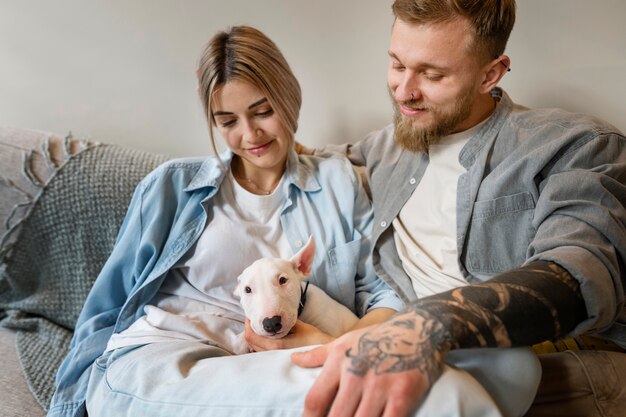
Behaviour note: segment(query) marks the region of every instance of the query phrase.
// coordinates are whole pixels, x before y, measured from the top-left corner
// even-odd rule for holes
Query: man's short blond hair
[[[516,4],[514,0],[395,0],[392,6],[392,11],[397,19],[410,24],[426,24],[439,23],[452,20],[459,17],[466,18],[474,31],[475,41],[473,46],[479,54],[485,54],[487,59],[492,59],[503,54],[515,21]]]

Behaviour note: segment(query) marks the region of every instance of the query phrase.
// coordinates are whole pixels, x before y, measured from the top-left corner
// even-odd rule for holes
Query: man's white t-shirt
[[[467,284],[458,265],[457,232],[456,228],[457,186],[459,176],[466,172],[459,162],[460,151],[470,139],[482,126],[484,122],[468,130],[447,136],[429,149],[429,163],[420,182],[409,199],[393,222],[395,244],[404,269],[411,279],[416,294],[418,298],[449,290]]]
[[[158,293],[145,308],[146,314],[124,331],[112,336],[106,350],[132,345],[184,339],[191,340],[205,340],[231,351],[241,342],[239,335],[244,331],[244,315],[238,299],[233,294],[239,274],[253,262],[262,257],[275,257],[290,258],[293,254],[280,223],[280,213],[286,199],[287,191],[286,181],[282,180],[271,195],[255,195],[242,188],[231,174],[226,176],[218,194],[213,198],[209,215],[210,221],[195,245],[170,271]]]

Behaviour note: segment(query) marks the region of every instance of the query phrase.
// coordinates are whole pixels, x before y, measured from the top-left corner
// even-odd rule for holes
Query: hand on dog
[[[260,351],[286,349],[328,343],[334,340],[334,338],[323,332],[316,327],[298,320],[288,335],[282,338],[267,338],[259,335],[254,332],[248,319],[246,319],[245,326],[245,340],[254,351]]]
[[[387,322],[349,332],[329,344],[309,351],[292,353],[292,361],[301,367],[324,367],[305,399],[305,417],[321,416],[350,416],[358,414],[364,416],[407,416],[413,412],[441,373],[443,357],[446,350],[431,341],[430,337],[434,329],[432,324],[418,315],[409,313],[396,316]]]

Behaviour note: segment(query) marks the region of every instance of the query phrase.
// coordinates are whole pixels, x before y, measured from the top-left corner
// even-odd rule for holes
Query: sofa
[[[53,394],[55,373],[68,349],[73,329],[82,305],[100,269],[110,253],[136,184],[149,172],[169,158],[147,152],[98,142],[84,138],[76,138],[71,134],[58,134],[18,128],[0,127],[0,354],[3,359],[0,365],[0,416],[44,416]]]
[[[67,352],[75,324],[87,294],[112,249],[136,185],[148,172],[167,160],[166,156],[98,142],[84,138],[75,138],[71,133],[59,134],[0,126],[0,359],[0,417],[37,417],[45,415],[53,395],[55,374]],[[534,346],[537,353],[545,353],[543,365],[550,365],[550,354],[556,350],[552,342]],[[546,408],[537,408],[531,415],[553,415],[551,391],[547,389],[545,395]],[[576,400],[588,405],[584,398],[592,395],[593,389],[590,385],[580,390]],[[620,410],[620,404],[611,397],[603,399],[604,408]],[[579,352],[578,357],[597,357],[597,351]],[[616,373],[620,376],[624,363],[620,361]],[[602,352],[607,361],[614,352]],[[561,382],[548,380],[542,383],[553,385]],[[610,346],[601,345],[598,349],[611,350]],[[599,381],[605,376],[595,375]]]

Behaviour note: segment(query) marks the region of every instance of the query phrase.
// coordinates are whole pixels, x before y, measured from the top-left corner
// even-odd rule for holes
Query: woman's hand
[[[277,339],[267,338],[256,334],[250,326],[249,320],[245,321],[245,339],[250,346],[255,351],[260,351],[286,349],[319,344],[324,344],[333,341],[333,337],[323,332],[316,327],[298,320],[287,336]]]
[[[371,310],[361,318],[359,320],[350,330],[355,330],[377,324],[382,323],[388,320],[397,313],[395,310],[388,308],[376,308]]]

